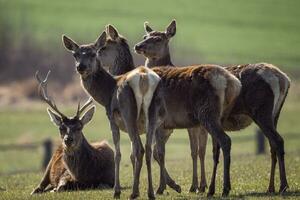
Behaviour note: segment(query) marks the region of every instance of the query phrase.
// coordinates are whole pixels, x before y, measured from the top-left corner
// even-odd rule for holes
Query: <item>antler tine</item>
[[[93,99],[91,96],[81,108],[80,107],[80,103],[79,101],[77,115],[75,115],[79,117],[85,109],[93,103]]]
[[[66,116],[58,110],[58,109],[55,103],[49,97],[47,91],[47,84],[48,78],[50,74],[51,71],[49,70],[44,80],[41,79],[39,75],[39,71],[36,72],[35,76],[37,80],[39,83],[38,92],[42,100],[44,100],[55,112],[61,116],[61,117],[66,118]]]

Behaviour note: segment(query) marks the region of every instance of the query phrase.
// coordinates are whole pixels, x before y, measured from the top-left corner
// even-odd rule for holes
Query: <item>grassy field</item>
[[[144,21],[149,21],[152,28],[162,30],[173,19],[177,19],[177,32],[175,38],[171,41],[172,55],[175,64],[210,63],[242,63],[269,62],[279,66],[294,78],[299,78],[300,72],[298,68],[300,61],[300,14],[299,10],[300,1],[296,0],[283,1],[279,0],[254,0],[250,1],[232,0],[223,1],[195,0],[162,1],[158,0],[144,1],[137,0],[125,1],[117,0],[113,1],[95,0],[86,1],[56,0],[49,1],[41,0],[0,0],[0,51],[4,56],[6,46],[1,45],[2,33],[9,32],[9,41],[5,43],[20,51],[33,50],[19,47],[22,42],[27,39],[38,51],[42,49],[49,53],[35,59],[62,58],[66,53],[61,43],[61,35],[65,33],[80,43],[92,42],[103,30],[105,25],[110,23],[116,26],[121,34],[128,38],[131,47],[142,39]],[[29,194],[38,183],[42,175],[40,170],[43,151],[39,148],[35,150],[21,151],[0,151],[0,199],[111,199],[113,190],[74,192],[69,192],[58,194],[45,194],[32,197]],[[270,196],[265,193],[268,183],[270,168],[270,159],[269,152],[265,155],[255,156],[254,124],[247,129],[237,133],[230,133],[232,140],[232,162],[231,169],[232,191],[229,198],[236,199],[282,199],[281,195]],[[44,104],[35,104],[34,108],[30,105],[18,107],[0,107],[0,145],[35,143],[42,143],[47,137],[59,142],[59,136],[57,128],[50,122]],[[300,199],[300,125],[299,121],[300,105],[300,89],[299,85],[292,92],[285,106],[281,116],[278,128],[285,140],[287,174],[290,188],[284,198],[289,199]],[[188,193],[191,182],[192,170],[188,137],[186,130],[176,130],[167,145],[166,163],[171,175],[182,187],[183,192],[178,194],[170,189],[157,199],[200,199],[205,198],[206,194],[192,194]],[[111,134],[104,111],[101,107],[97,105],[97,112],[92,122],[84,130],[85,134],[89,141],[106,139],[112,144]],[[121,141],[122,158],[121,165],[121,184],[124,188],[121,198],[125,199],[130,195],[132,179],[132,169],[129,158],[130,146],[129,139],[126,134],[122,134]],[[206,159],[207,180],[211,179],[212,164],[211,141],[209,140]],[[142,170],[140,190],[142,200],[146,197],[147,180],[146,175],[146,166]],[[220,197],[222,186],[222,158],[218,172],[216,198]],[[157,189],[159,171],[158,165],[154,163],[154,184]],[[276,174],[276,191],[279,187],[278,168]],[[70,107],[65,110],[71,115],[75,108]],[[16,70],[23,70],[27,70],[18,65]],[[72,59],[72,65],[68,66],[74,71]],[[0,72],[3,66],[0,60]],[[71,59],[70,55],[64,59]],[[29,64],[36,66],[35,62]],[[17,59],[13,55],[11,59]],[[44,63],[48,66],[49,62]]]
[[[112,190],[75,192],[71,192],[58,194],[46,194],[30,197],[30,192],[38,183],[42,175],[39,170],[41,165],[42,149],[37,150],[21,151],[10,151],[0,152],[0,187],[6,191],[0,191],[0,199],[107,199],[112,197]],[[231,168],[232,190],[230,198],[263,199],[281,199],[282,197],[278,195],[269,197],[265,192],[267,188],[270,166],[270,160],[269,153],[259,156],[255,156],[255,145],[254,136],[255,126],[253,125],[240,133],[230,133],[233,141],[232,152],[232,164]],[[0,128],[1,138],[0,145],[4,144],[34,142],[39,142],[49,137],[59,142],[57,128],[51,123],[45,110],[45,105],[37,105],[35,109],[3,109],[0,113]],[[300,137],[299,133],[300,125],[297,117],[300,111],[300,102],[289,99],[282,113],[279,125],[279,130],[285,139],[286,157],[287,175],[290,187],[285,198],[297,199],[300,195],[300,146],[299,148]],[[186,130],[177,130],[170,139],[166,148],[167,152],[166,161],[168,169],[178,183],[182,186],[183,192],[178,194],[170,189],[167,190],[165,195],[158,197],[158,199],[191,199],[204,198],[206,195],[194,194],[188,193],[191,181],[192,169],[188,139]],[[111,136],[106,118],[102,108],[98,106],[97,112],[92,122],[84,130],[85,134],[89,141],[93,141],[105,139],[111,143]],[[124,188],[121,198],[124,199],[129,196],[132,179],[132,170],[129,158],[130,147],[128,135],[122,134],[121,143],[122,154],[121,171],[121,183]],[[206,159],[207,179],[209,181],[212,169],[212,162],[211,143],[209,140]],[[146,170],[145,165],[142,170],[141,183],[140,187],[141,191],[141,199],[146,198],[146,186],[147,188]],[[217,190],[216,197],[220,197],[222,185],[222,158],[217,179]],[[156,188],[158,183],[158,165],[154,164],[154,181]],[[276,189],[279,189],[278,170],[276,176]],[[73,110],[71,108],[66,111],[71,115]]]
[[[16,45],[18,41],[30,36],[42,48],[52,51],[62,51],[61,36],[64,32],[80,42],[87,42],[94,41],[106,24],[112,23],[127,37],[132,45],[138,42],[144,33],[143,28],[144,21],[148,21],[156,29],[163,29],[174,17],[178,22],[177,34],[172,43],[174,57],[177,64],[187,64],[204,62],[215,63],[237,63],[270,62],[286,68],[297,68],[300,60],[300,25],[299,21],[300,15],[299,8],[300,4],[298,0],[283,1],[279,0],[258,0],[246,1],[232,0],[224,1],[220,0],[214,1],[193,0],[189,1],[179,0],[175,2],[171,0],[163,1],[155,0],[147,1],[133,0],[129,3],[125,1],[104,1],[92,0],[87,3],[80,1],[63,1],[55,0],[51,1],[21,0],[0,0],[3,23],[7,23],[12,31],[13,40],[11,42]]]

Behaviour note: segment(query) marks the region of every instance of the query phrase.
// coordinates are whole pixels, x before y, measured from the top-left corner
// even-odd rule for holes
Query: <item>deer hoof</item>
[[[204,193],[206,188],[206,185],[202,186],[200,186],[198,190],[199,193]]]
[[[284,194],[288,188],[288,187],[287,183],[286,185],[281,185],[279,191],[280,194]]]
[[[129,198],[129,200],[133,200],[138,198],[139,197],[139,193],[132,193]]]
[[[212,197],[215,193],[215,188],[213,187],[209,187],[209,190],[207,194],[207,197]]]
[[[43,192],[43,189],[39,187],[37,188],[35,188],[31,193],[31,195],[38,194]]]
[[[114,199],[120,199],[120,196],[121,192],[119,191],[115,191],[114,194]]]
[[[275,192],[275,190],[274,185],[273,187],[269,187],[267,191],[267,193],[272,194],[276,193]]]
[[[176,184],[174,185],[176,186],[172,187],[177,193],[181,193],[181,191],[182,191],[180,186]]]
[[[192,193],[196,193],[198,189],[198,186],[192,185],[190,188],[189,192]]]
[[[229,191],[231,190],[227,189],[224,188],[223,190],[222,197],[227,197],[229,195]]]
[[[155,200],[155,196],[154,193],[148,193],[148,199],[151,200]]]
[[[161,195],[162,195],[164,191],[166,188],[167,187],[163,187],[161,186],[157,189],[156,194]]]

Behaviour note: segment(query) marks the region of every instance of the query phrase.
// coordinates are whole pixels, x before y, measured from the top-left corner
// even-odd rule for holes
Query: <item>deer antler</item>
[[[66,116],[58,110],[58,109],[55,103],[50,99],[52,98],[48,96],[47,89],[47,83],[48,77],[51,71],[49,70],[44,80],[41,79],[39,75],[39,71],[36,72],[35,76],[38,82],[39,82],[38,91],[39,94],[42,100],[46,102],[53,110],[63,118],[66,118]]]
[[[79,101],[77,110],[76,117],[78,117],[79,118],[82,113],[88,106],[92,104],[93,100],[91,96],[81,108],[80,103],[80,101]]]

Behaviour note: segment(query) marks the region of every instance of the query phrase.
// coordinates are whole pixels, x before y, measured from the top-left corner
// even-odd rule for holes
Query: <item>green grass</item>
[[[10,151],[0,152],[0,187],[6,190],[0,192],[0,199],[108,199],[112,197],[113,190],[69,192],[58,194],[45,194],[32,197],[29,195],[32,190],[40,181],[42,174],[39,170],[41,166],[42,152],[42,147],[36,150],[22,151]],[[280,195],[268,196],[265,192],[267,188],[270,166],[270,158],[269,153],[259,156],[255,156],[255,142],[254,137],[255,125],[252,126],[240,132],[230,133],[232,140],[232,162],[231,169],[232,191],[229,198],[264,199],[282,199]],[[13,109],[7,108],[0,111],[0,145],[5,144],[31,142],[40,142],[49,137],[59,142],[57,128],[51,123],[46,112],[43,104],[34,109]],[[300,194],[300,146],[299,148],[300,136],[299,134],[300,126],[298,118],[300,110],[300,102],[290,97],[283,110],[280,120],[278,130],[285,139],[286,159],[287,175],[290,188],[285,198],[292,199],[297,199]],[[182,186],[183,192],[178,194],[170,189],[167,190],[165,195],[158,197],[158,199],[193,199],[204,198],[206,194],[192,194],[188,193],[191,182],[192,169],[188,138],[186,130],[177,130],[170,138],[166,147],[166,163],[170,173],[178,183]],[[112,144],[108,123],[102,108],[99,105],[96,114],[92,122],[84,128],[84,132],[89,141],[93,141],[106,139]],[[132,182],[132,169],[129,158],[130,146],[129,139],[126,134],[122,134],[121,141],[122,158],[121,165],[121,183],[124,188],[121,198],[124,199],[129,196]],[[212,163],[211,142],[209,139],[206,158],[206,173],[208,182],[212,171]],[[141,191],[141,199],[146,198],[147,179],[145,164],[142,169],[140,189]],[[222,157],[221,159],[218,172],[216,190],[216,197],[220,197],[222,186]],[[154,162],[153,167],[153,175],[155,188],[157,188],[159,173],[158,165]],[[276,188],[278,191],[279,185],[279,177],[277,168],[276,173]],[[68,114],[72,115],[73,109],[70,108],[66,110]]]
[[[51,1],[21,0],[0,0],[3,21],[8,24],[13,31],[14,41],[16,42],[29,35],[43,48],[52,51],[62,51],[61,35],[65,33],[80,42],[87,43],[95,40],[106,24],[111,23],[115,25],[123,35],[127,37],[132,45],[140,41],[143,34],[143,22],[148,20],[153,28],[162,30],[174,17],[178,22],[177,35],[171,43],[173,56],[176,63],[184,63],[188,64],[205,62],[214,63],[239,63],[270,62],[286,68],[297,68],[300,61],[300,25],[299,21],[300,15],[299,8],[300,2],[296,0],[283,1],[279,0],[254,0],[250,1],[230,0],[224,1],[220,0],[214,1],[193,0],[189,1],[182,0],[174,1],[169,0],[165,1],[155,0],[148,1],[132,0],[130,2],[117,0],[113,1],[105,1],[91,0],[87,2],[77,1],[63,1],[55,0]]]

